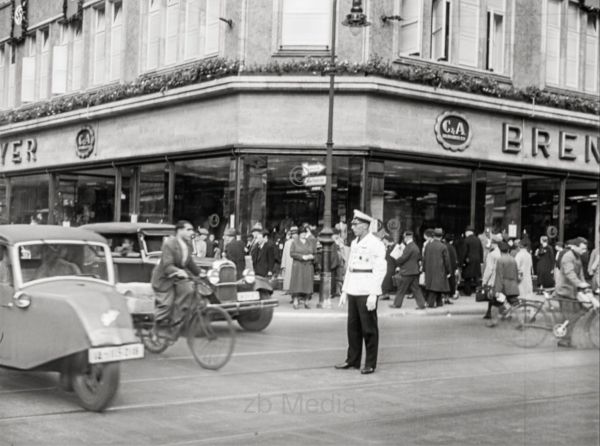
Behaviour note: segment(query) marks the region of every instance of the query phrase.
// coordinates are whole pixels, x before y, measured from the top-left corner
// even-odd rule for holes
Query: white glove
[[[376,309],[377,300],[377,296],[372,294],[370,295],[369,295],[366,302],[366,306],[368,311],[372,311]]]
[[[339,306],[340,307],[346,306],[345,305],[347,301],[347,294],[344,292],[342,292],[340,297]]]

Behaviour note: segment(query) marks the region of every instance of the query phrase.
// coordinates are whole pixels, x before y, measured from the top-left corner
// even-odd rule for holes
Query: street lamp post
[[[333,126],[334,104],[334,88],[336,69],[336,61],[335,46],[337,23],[337,0],[332,0],[331,54],[330,64],[327,70],[330,78],[329,87],[328,120],[326,148],[326,177],[323,224],[319,239],[322,246],[322,256],[320,280],[319,306],[330,306],[332,280],[331,271],[332,233],[332,210],[333,150]],[[351,11],[346,17],[342,24],[354,28],[370,26],[362,9],[362,0],[353,0]]]

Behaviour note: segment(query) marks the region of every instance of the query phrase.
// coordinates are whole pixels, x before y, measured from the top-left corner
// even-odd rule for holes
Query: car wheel
[[[255,310],[243,311],[238,315],[237,320],[240,326],[247,331],[253,331],[255,332],[264,330],[270,323],[272,321],[274,309],[272,308],[264,308]],[[271,294],[265,291],[260,291],[260,296],[261,300],[269,297]]]
[[[94,364],[87,365],[83,371],[73,373],[72,378],[72,386],[81,406],[87,410],[99,412],[105,409],[114,397],[118,388],[120,376],[119,362],[110,362],[112,363]]]

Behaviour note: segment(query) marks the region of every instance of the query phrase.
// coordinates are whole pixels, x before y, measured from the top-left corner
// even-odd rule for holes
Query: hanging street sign
[[[305,175],[313,175],[318,174],[324,171],[326,167],[324,164],[320,163],[316,162],[318,163],[302,163],[302,167]]]
[[[323,186],[326,184],[327,178],[325,175],[321,175],[317,176],[307,177],[304,180],[304,186],[309,187],[319,186]]]

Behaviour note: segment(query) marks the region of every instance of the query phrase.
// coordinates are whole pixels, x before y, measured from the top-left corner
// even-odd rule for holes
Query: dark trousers
[[[430,290],[427,290],[427,302],[428,306],[432,308],[437,306],[438,307],[444,306],[443,305],[443,294],[444,293]]]
[[[406,294],[410,290],[414,297],[418,307],[423,309],[426,306],[424,297],[418,282],[419,282],[419,275],[401,276],[399,281],[398,288],[393,305],[399,308],[401,307]]]
[[[155,306],[154,317],[156,323],[167,322],[167,321],[176,322],[180,320],[190,307],[190,302],[194,295],[194,288],[192,280],[178,280],[170,290],[166,292],[159,292],[155,290]]]
[[[378,350],[378,327],[377,310],[367,311],[366,303],[368,296],[360,296],[348,295],[348,313],[347,326],[348,348],[346,362],[353,366],[359,367],[361,362],[363,339],[364,341],[366,350],[365,367],[376,367]]]
[[[464,292],[466,296],[470,296],[477,287],[478,283],[478,279],[473,277],[465,277],[464,280]]]

